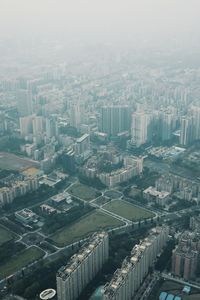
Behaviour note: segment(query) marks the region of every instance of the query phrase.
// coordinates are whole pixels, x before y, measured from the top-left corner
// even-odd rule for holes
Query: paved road
[[[200,290],[200,285],[195,284],[188,282],[187,282],[183,280],[172,276],[165,273],[162,273],[161,276],[165,279],[166,279],[179,283],[183,285],[188,285],[192,287]]]

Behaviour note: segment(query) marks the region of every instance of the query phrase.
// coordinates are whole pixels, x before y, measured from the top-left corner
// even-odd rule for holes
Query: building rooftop
[[[60,268],[57,274],[57,276],[62,278],[64,281],[81,263],[93,250],[102,240],[106,235],[107,237],[107,233],[103,232],[100,233],[97,233],[92,236],[89,241],[77,254],[73,255],[67,264],[67,265]]]
[[[80,143],[89,137],[89,134],[84,134],[84,135],[77,139],[77,143]]]
[[[64,201],[66,199],[66,195],[63,193],[61,193],[56,195],[52,197],[51,196],[51,200],[52,200],[57,203]]]
[[[190,294],[191,290],[191,287],[189,286],[184,286],[183,290],[182,291],[187,294]]]
[[[167,293],[165,292],[161,292],[159,298],[159,300],[165,300],[167,296]]]
[[[24,208],[26,209],[24,209],[20,211],[16,212],[17,215],[25,219],[29,219],[35,216],[35,212],[34,214],[31,210]]]
[[[43,204],[39,207],[42,209],[48,209],[50,213],[51,212],[55,212],[56,210],[56,209],[47,204]]]
[[[174,295],[172,294],[168,294],[166,300],[174,300]]]
[[[142,193],[153,195],[151,196],[157,197],[161,199],[166,197],[170,195],[170,193],[165,191],[157,191],[155,187],[150,186],[150,187],[143,191],[145,192]]]

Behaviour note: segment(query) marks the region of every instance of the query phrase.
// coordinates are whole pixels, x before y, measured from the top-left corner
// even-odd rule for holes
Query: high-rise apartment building
[[[164,141],[170,140],[172,137],[173,130],[175,129],[176,121],[175,115],[171,113],[166,112],[162,112],[160,118],[160,128],[161,140]]]
[[[194,140],[196,140],[200,139],[200,107],[194,106],[191,108],[191,112],[193,120],[193,125],[194,137],[193,135]]]
[[[18,109],[19,115],[22,117],[31,115],[33,113],[32,96],[30,92],[31,91],[25,90],[20,90],[18,93],[17,97]]]
[[[56,137],[58,134],[58,128],[56,120],[54,117],[48,117],[50,118],[46,118],[46,132],[47,138],[49,138]]]
[[[79,103],[77,103],[73,104],[70,108],[70,125],[74,127],[79,129],[79,128],[81,124],[81,108]]]
[[[4,134],[6,128],[5,113],[0,111],[0,136]]]
[[[28,135],[33,133],[33,116],[31,115],[22,117],[19,118],[20,128],[20,133],[22,137],[24,137],[28,136]]]
[[[200,251],[200,238],[199,233],[195,232],[184,232],[182,235],[176,248],[174,249],[172,257],[172,273],[177,276],[178,276],[185,279],[183,280],[194,280],[196,276],[196,272],[198,267],[198,263]]]
[[[95,276],[99,271],[108,258],[109,250],[109,245],[108,234],[104,232],[100,233],[94,234],[88,243],[78,253],[71,257],[71,258],[66,266],[61,267],[56,276],[57,282],[57,292],[58,300],[74,300],[78,298],[83,290],[86,286]]]
[[[0,188],[0,207],[5,205],[8,204],[12,203],[15,198],[20,197],[30,192],[36,191],[39,187],[39,181],[37,177],[29,177],[24,180],[15,182],[12,186],[8,187],[4,187]]]
[[[110,136],[115,136],[120,133],[125,131],[129,131],[131,126],[131,111],[129,106],[127,105],[118,105],[116,106],[105,106],[101,108],[100,124],[99,129],[100,131],[105,133],[109,135]]]
[[[84,134],[84,135],[77,139],[75,147],[75,154],[77,155],[81,155],[90,150],[90,138],[89,134]]]
[[[44,130],[45,130],[45,126],[44,119],[42,116],[34,116],[33,119],[33,135],[35,135],[35,136],[43,134]]]
[[[184,146],[187,146],[193,139],[193,121],[191,117],[183,117],[181,120],[180,137],[180,144]]]
[[[130,257],[128,257],[123,261],[121,269],[119,269],[115,272],[113,277],[109,283],[104,286],[103,295],[104,300],[131,300],[140,286],[144,278],[148,273],[150,268],[153,264],[157,256],[162,250],[166,243],[168,239],[169,229],[168,227],[158,227],[153,229],[152,229],[148,237],[143,240],[140,244],[135,246],[132,250]]]
[[[63,167],[63,169],[72,174],[76,172],[75,155],[75,150],[74,152],[73,148],[69,148],[62,154],[61,159],[61,160]]]
[[[149,141],[151,137],[151,128],[150,124],[151,120],[151,115],[144,112],[136,112],[132,114],[132,126],[131,130],[132,136],[131,142],[137,147],[139,147]]]

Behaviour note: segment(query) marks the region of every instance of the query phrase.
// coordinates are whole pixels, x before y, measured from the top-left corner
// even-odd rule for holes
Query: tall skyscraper
[[[57,274],[56,278],[57,282],[57,292],[58,300],[74,300],[78,298],[83,290],[86,286],[95,276],[99,271],[108,258],[109,248],[108,244],[109,242],[107,233],[103,232],[102,233],[94,234],[90,240],[79,252],[79,253],[72,256],[70,260],[66,266],[61,267]]]
[[[101,112],[99,128],[100,131],[106,133],[110,136],[115,136],[119,133],[126,131],[129,131],[131,126],[131,111],[129,106],[127,105],[120,105],[116,106],[105,106],[101,108]]]

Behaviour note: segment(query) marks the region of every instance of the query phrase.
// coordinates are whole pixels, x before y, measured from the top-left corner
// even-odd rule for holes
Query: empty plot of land
[[[0,226],[0,246],[7,242],[8,242],[12,240],[16,237],[16,235],[8,230]]]
[[[105,229],[117,227],[123,225],[123,222],[120,221],[112,217],[98,211],[96,211],[84,217],[70,226],[67,226],[57,232],[51,236],[51,240],[57,245],[61,247],[72,243],[82,239],[88,236],[92,233],[101,229]]]
[[[162,284],[161,291],[164,291],[168,293],[168,294],[172,294],[176,296],[180,296],[182,300],[199,300],[200,298],[200,290],[195,289],[193,288],[191,289],[191,293],[190,295],[186,295],[186,294],[182,292],[184,286],[182,284],[167,280]],[[160,291],[159,291],[157,296],[159,297],[159,295]]]
[[[37,248],[33,246],[19,253],[15,256],[10,259],[5,263],[1,265],[0,266],[0,279],[4,278],[13,274],[19,270],[25,267],[29,264],[35,261],[36,261],[44,256],[44,252],[38,248]]]
[[[38,167],[39,165],[38,163],[29,159],[23,158],[18,156],[11,153],[4,152],[0,152],[0,167],[1,169],[12,170],[20,171],[30,167]]]
[[[96,191],[96,190],[91,187],[89,187],[85,185],[80,183],[76,183],[68,189],[68,192],[72,195],[76,197],[80,198],[86,201],[89,201],[94,199],[101,195],[101,193]]]
[[[197,294],[185,295],[181,298],[184,300],[199,300],[200,298],[200,293]]]
[[[147,210],[133,205],[125,201],[119,200],[115,200],[105,205],[103,208],[120,216],[132,221],[138,221],[144,219],[151,218],[155,216],[152,212],[148,211]]]

